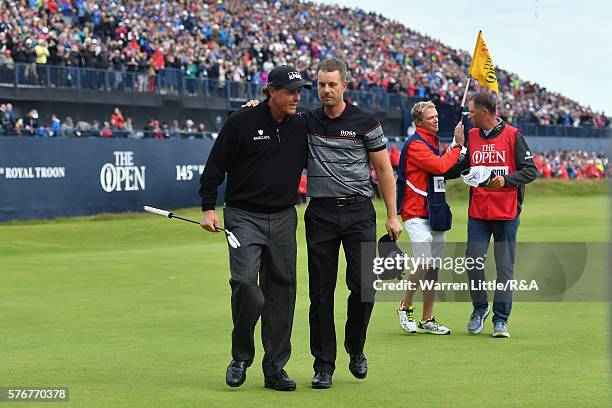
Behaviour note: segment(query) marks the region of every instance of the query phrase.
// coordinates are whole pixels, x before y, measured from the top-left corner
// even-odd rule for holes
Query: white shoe
[[[420,320],[418,324],[417,333],[425,333],[437,335],[447,335],[451,333],[449,329],[435,321],[435,319],[432,315],[431,318],[425,321]]]
[[[411,306],[407,308],[403,308],[401,302],[398,307],[397,312],[399,316],[400,324],[401,328],[408,334],[413,334],[417,332],[417,326],[416,322],[414,318],[414,308]]]

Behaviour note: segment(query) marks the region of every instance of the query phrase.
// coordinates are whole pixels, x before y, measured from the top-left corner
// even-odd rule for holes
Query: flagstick
[[[469,87],[471,80],[471,75],[468,74],[468,77],[466,85],[464,92],[460,109],[460,120],[463,121],[463,109],[465,106],[465,104]],[[457,143],[456,142],[455,137],[453,131],[453,144]]]
[[[468,75],[468,79],[466,85],[462,101],[461,106],[462,110],[465,106],[465,104],[469,87],[471,81],[471,77],[472,76]],[[461,115],[463,114],[461,111]]]

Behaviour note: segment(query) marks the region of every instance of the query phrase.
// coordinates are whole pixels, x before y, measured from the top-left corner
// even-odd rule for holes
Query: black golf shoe
[[[292,391],[296,389],[296,383],[286,374],[285,370],[281,370],[276,374],[272,376],[265,378],[265,388],[271,388],[280,391]]]
[[[312,388],[319,389],[327,389],[332,387],[332,374],[328,372],[324,371],[317,371],[314,376],[311,384]]]
[[[246,369],[250,366],[250,362],[244,361],[232,360],[227,368],[226,375],[226,384],[231,387],[238,387],[244,383],[246,379]]]
[[[367,365],[367,359],[363,353],[358,353],[350,356],[349,369],[353,376],[359,379],[362,379],[366,377],[368,368]]]

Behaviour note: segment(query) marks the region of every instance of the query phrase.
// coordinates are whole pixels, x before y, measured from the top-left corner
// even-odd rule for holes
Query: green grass
[[[526,186],[526,196],[549,197],[553,197],[559,199],[563,197],[586,196],[605,196],[607,193],[608,180],[591,180],[567,181],[556,179],[538,179]],[[448,181],[446,188],[447,192],[446,195],[451,200],[465,200],[467,197],[467,189],[462,181],[458,179]]]
[[[306,256],[303,223],[299,224],[298,294],[293,335],[293,354],[286,369],[299,385],[296,393],[279,393],[264,389],[260,366],[262,353],[258,335],[256,360],[243,387],[230,390],[224,383],[225,368],[229,360],[231,324],[226,243],[221,235],[208,234],[188,224],[143,214],[5,224],[0,227],[0,386],[70,386],[72,407],[137,407],[366,406],[534,406],[559,407],[608,406],[610,402],[608,302],[515,303],[510,326],[511,340],[490,339],[490,319],[482,336],[467,336],[463,331],[471,306],[467,303],[437,303],[436,315],[453,330],[452,336],[402,336],[392,302],[377,303],[372,317],[366,349],[370,368],[367,380],[357,381],[347,372],[347,357],[340,347],[333,389],[323,391],[310,389],[312,362],[308,345]],[[608,203],[606,195],[565,196],[531,194],[526,201],[519,234],[520,241],[608,242]],[[455,223],[447,238],[451,241],[466,240],[466,203],[464,199],[452,199]],[[342,263],[336,294],[337,335],[341,346],[347,294]],[[378,202],[379,231],[383,231],[382,203]],[[198,218],[198,210],[189,209],[180,214]]]

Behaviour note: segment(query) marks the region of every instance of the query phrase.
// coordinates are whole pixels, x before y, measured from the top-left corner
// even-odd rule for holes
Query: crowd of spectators
[[[580,150],[575,151],[559,150],[551,152],[542,152],[535,155],[535,159],[539,177],[548,178],[557,178],[565,180],[576,179],[595,179],[612,178],[612,170],[608,165],[608,158],[601,154],[590,153]]]
[[[50,121],[42,121],[36,109],[32,109],[22,116],[16,114],[11,103],[0,103],[0,136],[7,135],[26,137],[117,137],[167,139],[214,137],[214,133],[207,130],[205,124],[201,122],[197,124],[191,119],[186,120],[181,124],[177,119],[170,122],[150,118],[142,129],[135,129],[131,117],[123,115],[120,109],[116,107],[106,120],[89,122],[81,121],[74,122],[70,115],[62,119],[56,114],[51,114]],[[608,165],[608,158],[602,154],[590,153],[580,150],[575,151],[557,150],[552,152],[543,151],[534,156],[539,176],[544,178],[575,179],[593,179],[612,178],[612,169]],[[392,144],[388,151],[391,164],[395,170],[399,166],[400,150],[396,144]],[[442,152],[448,148],[446,144],[442,146]]]
[[[197,138],[212,137],[212,133],[207,130],[205,124],[201,122],[196,125],[194,121],[190,119],[181,124],[178,120],[174,120],[170,123],[152,118],[140,129],[135,129],[130,116],[125,117],[119,108],[115,108],[107,120],[94,120],[90,123],[82,120],[75,123],[72,117],[67,116],[62,120],[55,114],[51,114],[50,121],[42,121],[37,110],[33,109],[23,116],[19,116],[14,112],[12,104],[3,102],[0,106],[0,136],[5,135],[35,137],[116,137],[164,139],[173,138]]]
[[[37,64],[96,68],[106,70],[143,72],[153,77],[175,69],[187,78],[214,78],[221,88],[228,81],[242,81],[257,84],[266,83],[269,70],[275,65],[292,63],[311,81],[315,76],[316,63],[322,58],[334,55],[347,61],[350,69],[350,88],[355,90],[382,91],[439,100],[443,103],[459,104],[471,56],[468,52],[453,49],[396,21],[358,9],[287,0],[190,1],[98,0],[0,0],[0,64],[28,63],[26,75],[35,76]],[[497,73],[503,104],[500,114],[509,121],[523,119],[540,123],[570,126],[609,126],[610,122],[603,112],[596,112],[566,97],[498,68]]]
[[[589,153],[582,150],[558,150],[551,152],[545,151],[535,154],[534,158],[539,177],[548,179],[555,178],[566,180],[597,179],[612,178],[612,169],[608,165],[608,158],[603,154]],[[400,151],[396,144],[392,144],[388,151],[390,162],[393,168],[397,171],[400,159]],[[371,173],[371,179],[373,183],[377,183],[377,178],[372,168]],[[442,151],[446,151],[450,146],[447,144],[442,144]]]

